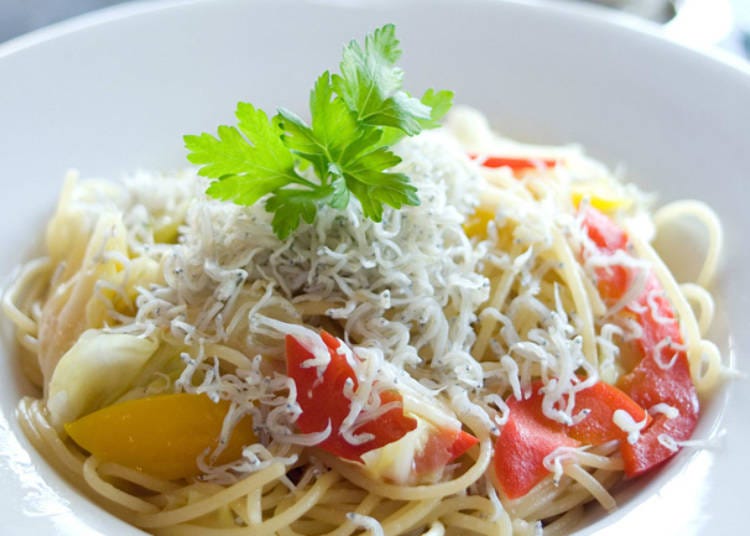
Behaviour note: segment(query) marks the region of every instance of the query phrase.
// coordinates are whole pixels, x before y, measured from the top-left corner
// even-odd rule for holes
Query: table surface
[[[125,0],[0,0],[0,43],[35,29],[43,27],[86,12],[121,3]]]

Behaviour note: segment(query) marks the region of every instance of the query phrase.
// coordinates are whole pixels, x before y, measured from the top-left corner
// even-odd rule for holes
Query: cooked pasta
[[[496,136],[475,110],[455,109],[443,128],[401,141],[396,149],[403,161],[397,166],[419,190],[421,205],[385,210],[381,223],[366,219],[356,201],[343,211],[321,208],[318,219],[281,240],[272,233],[269,214],[260,206],[243,207],[205,197],[206,181],[189,171],[174,175],[136,174],[120,184],[67,177],[56,212],[47,227],[45,256],[26,262],[3,297],[3,310],[15,325],[24,370],[40,395],[19,401],[18,416],[26,435],[44,457],[104,509],[146,531],[164,535],[537,534],[565,534],[577,526],[588,503],[614,508],[612,489],[621,479],[650,469],[633,465],[632,449],[661,462],[687,441],[699,413],[692,385],[701,397],[710,395],[722,377],[721,355],[706,337],[715,308],[708,286],[718,267],[722,235],[715,213],[698,201],[677,202],[650,213],[651,199],[575,148],[530,146]],[[704,225],[710,242],[705,258],[695,259],[687,246],[684,261],[703,265],[695,281],[677,281],[649,242],[658,228],[688,215]],[[676,384],[683,358],[690,372],[676,399],[655,399],[638,374],[644,362]],[[517,462],[524,449],[536,453],[533,472]],[[344,404],[340,420],[324,413]]]

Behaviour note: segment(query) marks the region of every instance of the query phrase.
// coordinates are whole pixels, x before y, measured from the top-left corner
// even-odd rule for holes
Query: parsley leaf
[[[208,194],[219,199],[230,200],[243,205],[251,205],[265,195],[287,184],[305,181],[296,174],[294,157],[280,139],[281,131],[271,123],[264,112],[247,103],[239,103],[235,114],[239,122],[239,128],[224,126],[218,127],[218,139],[207,133],[196,136],[184,136],[185,145],[189,151],[188,160],[195,164],[206,164],[197,171],[202,176],[220,179],[209,186]]]
[[[397,209],[405,205],[419,205],[417,191],[405,175],[390,171],[401,159],[388,148],[403,137],[414,135],[427,128],[435,128],[452,103],[452,92],[429,90],[419,100],[402,90],[403,71],[395,65],[401,54],[394,26],[389,24],[366,36],[363,47],[354,40],[344,48],[339,74],[323,73],[316,81],[310,95],[310,125],[292,111],[282,108],[270,120],[265,112],[248,103],[240,102],[236,110],[237,126],[219,126],[216,137],[208,133],[184,136],[189,161],[200,166],[198,173],[213,180],[206,191],[211,197],[249,206],[265,197],[265,209],[273,214],[272,227],[278,237],[284,239],[297,229],[301,222],[313,223],[320,207],[326,205],[336,209],[346,209],[353,195],[359,202],[366,217],[380,222],[385,204]]]
[[[315,191],[291,189],[282,189],[269,198],[266,204],[266,209],[274,214],[272,225],[275,233],[282,238],[290,235],[298,226],[300,216],[306,223],[312,223],[317,213],[317,203],[321,196],[326,196],[327,192],[320,190]]]
[[[401,90],[403,72],[395,63],[401,55],[394,25],[386,25],[366,37],[364,50],[356,41],[352,41],[345,49],[340,67],[342,75],[334,75],[333,84],[337,93],[351,110],[355,112],[359,123],[376,126],[386,126],[398,128],[409,135],[415,135],[422,129],[419,120],[430,119],[430,108]]]

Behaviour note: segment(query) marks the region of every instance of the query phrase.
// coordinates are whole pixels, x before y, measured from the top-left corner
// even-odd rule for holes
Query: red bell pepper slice
[[[509,409],[509,419],[503,427],[495,444],[494,465],[500,487],[508,498],[514,499],[525,495],[550,473],[543,463],[545,457],[560,446],[579,447],[580,442],[568,436],[563,425],[546,417],[542,412],[542,395],[538,394],[540,384],[536,384],[531,397],[520,401],[511,396],[507,401]]]
[[[480,165],[489,168],[495,168],[508,167],[514,172],[524,171],[541,167],[545,167],[549,168],[557,165],[558,161],[554,159],[536,158],[508,157],[496,156],[492,155],[488,156],[484,156],[473,153],[469,153],[469,157],[474,160],[482,158]]]
[[[671,420],[664,414],[656,415],[654,423],[642,433],[640,441],[627,447],[623,453],[626,475],[633,476],[640,474],[671,457],[675,452],[659,442],[659,436],[664,434],[677,441],[689,439],[697,423],[699,415],[699,404],[686,353],[681,348],[683,341],[672,307],[661,293],[661,286],[652,274],[643,295],[638,301],[636,317],[643,330],[643,335],[637,342],[643,357],[633,370],[620,379],[619,385],[644,407],[649,408],[660,403],[666,403],[679,411],[679,415]],[[661,322],[655,320],[646,298],[650,295]],[[671,345],[656,346],[668,337],[672,341]]]
[[[323,331],[320,336],[328,348],[331,360],[320,378],[316,367],[303,367],[304,362],[313,358],[313,354],[290,334],[286,336],[287,375],[294,380],[297,390],[297,400],[302,410],[297,421],[298,428],[304,433],[311,433],[323,431],[331,421],[332,433],[317,446],[341,458],[361,462],[361,455],[397,440],[418,426],[416,419],[405,415],[402,407],[393,408],[382,415],[357,427],[355,434],[371,433],[374,438],[361,444],[355,445],[349,443],[340,433],[340,427],[350,410],[351,400],[345,396],[345,386],[348,381],[352,381],[352,386],[355,390],[358,385],[356,374],[344,355],[338,354],[337,349],[341,343],[338,339]],[[402,401],[402,397],[395,389],[380,393],[381,405],[396,401]]]
[[[311,433],[324,430],[330,421],[332,428],[332,434],[317,446],[344,459],[362,462],[361,455],[399,440],[407,433],[417,428],[417,420],[413,417],[405,415],[402,408],[395,408],[374,419],[363,424],[356,429],[355,434],[370,433],[376,437],[360,445],[352,445],[338,433],[340,426],[349,413],[351,402],[344,394],[344,387],[350,379],[355,390],[359,384],[351,366],[337,350],[341,344],[340,340],[323,331],[320,336],[328,348],[331,359],[322,376],[318,377],[317,368],[301,366],[304,362],[313,357],[312,353],[291,336],[286,336],[287,373],[294,380],[298,391],[297,399],[302,411],[296,423],[302,432]],[[414,453],[414,475],[428,475],[434,473],[459,457],[479,441],[476,437],[460,429],[435,427],[421,451]],[[388,390],[380,393],[381,405],[395,401],[402,402],[402,397],[397,390]]]
[[[576,393],[575,412],[586,411],[586,416],[575,425],[567,426],[546,417],[542,410],[543,395],[539,392],[544,384],[537,381],[532,387],[532,397],[520,401],[511,396],[507,402],[510,411],[508,421],[503,427],[495,446],[494,464],[499,483],[505,495],[512,500],[525,495],[548,475],[549,471],[544,465],[544,458],[559,447],[577,447],[585,444],[598,445],[618,438],[622,446],[627,443],[627,434],[613,422],[613,416],[616,410],[625,410],[637,423],[649,418],[645,410],[614,386],[601,382]]]
[[[672,306],[663,294],[663,288],[653,273],[649,273],[644,290],[635,301],[635,305],[621,315],[629,315],[641,326],[643,333],[636,343],[641,359],[632,371],[622,377],[618,383],[619,387],[642,407],[649,408],[663,402],[678,410],[679,416],[671,419],[662,414],[657,414],[649,427],[642,431],[639,441],[632,445],[623,444],[623,455],[626,475],[632,477],[643,473],[667,460],[676,453],[658,442],[662,433],[678,441],[688,439],[692,434],[699,416],[699,405],[695,387],[691,377],[686,352],[680,348],[684,342]],[[584,228],[601,253],[612,254],[619,250],[627,251],[629,241],[625,232],[606,216],[589,207],[584,214]],[[618,299],[624,290],[620,289],[623,280],[631,280],[628,268],[618,266],[611,270],[604,268],[597,270],[597,286],[602,297],[608,301]],[[671,341],[670,345],[662,344],[667,338]]]
[[[579,422],[567,428],[569,435],[584,444],[593,445],[599,445],[614,439],[620,440],[621,448],[627,441],[627,433],[614,424],[614,415],[617,410],[625,410],[635,422],[650,421],[648,413],[637,403],[632,398],[616,387],[600,381],[588,388],[576,393],[575,402],[576,412],[586,410],[589,414]]]
[[[624,231],[616,225],[607,216],[593,208],[589,208],[584,213],[584,226],[589,237],[597,247],[600,253],[611,255],[620,250],[626,250],[628,243],[628,238]],[[606,303],[612,304],[618,301],[626,292],[631,280],[631,273],[626,267],[619,265],[595,268],[599,293]]]
[[[612,254],[619,250],[626,250],[629,241],[626,233],[602,212],[590,207],[585,210],[583,217],[583,225],[589,237],[596,245],[602,253],[607,253]]]
[[[472,447],[478,443],[478,438],[460,429],[440,428],[430,435],[422,450],[414,456],[414,474],[419,475],[428,475],[437,471],[461,456]]]

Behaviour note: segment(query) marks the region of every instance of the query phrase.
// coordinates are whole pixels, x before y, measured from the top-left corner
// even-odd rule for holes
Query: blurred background
[[[563,3],[582,3],[597,4],[613,10],[619,10],[653,21],[664,26],[665,32],[674,38],[694,46],[718,46],[746,59],[750,58],[750,0],[551,0]],[[124,2],[120,0],[0,0],[0,43],[33,30],[83,13]]]

